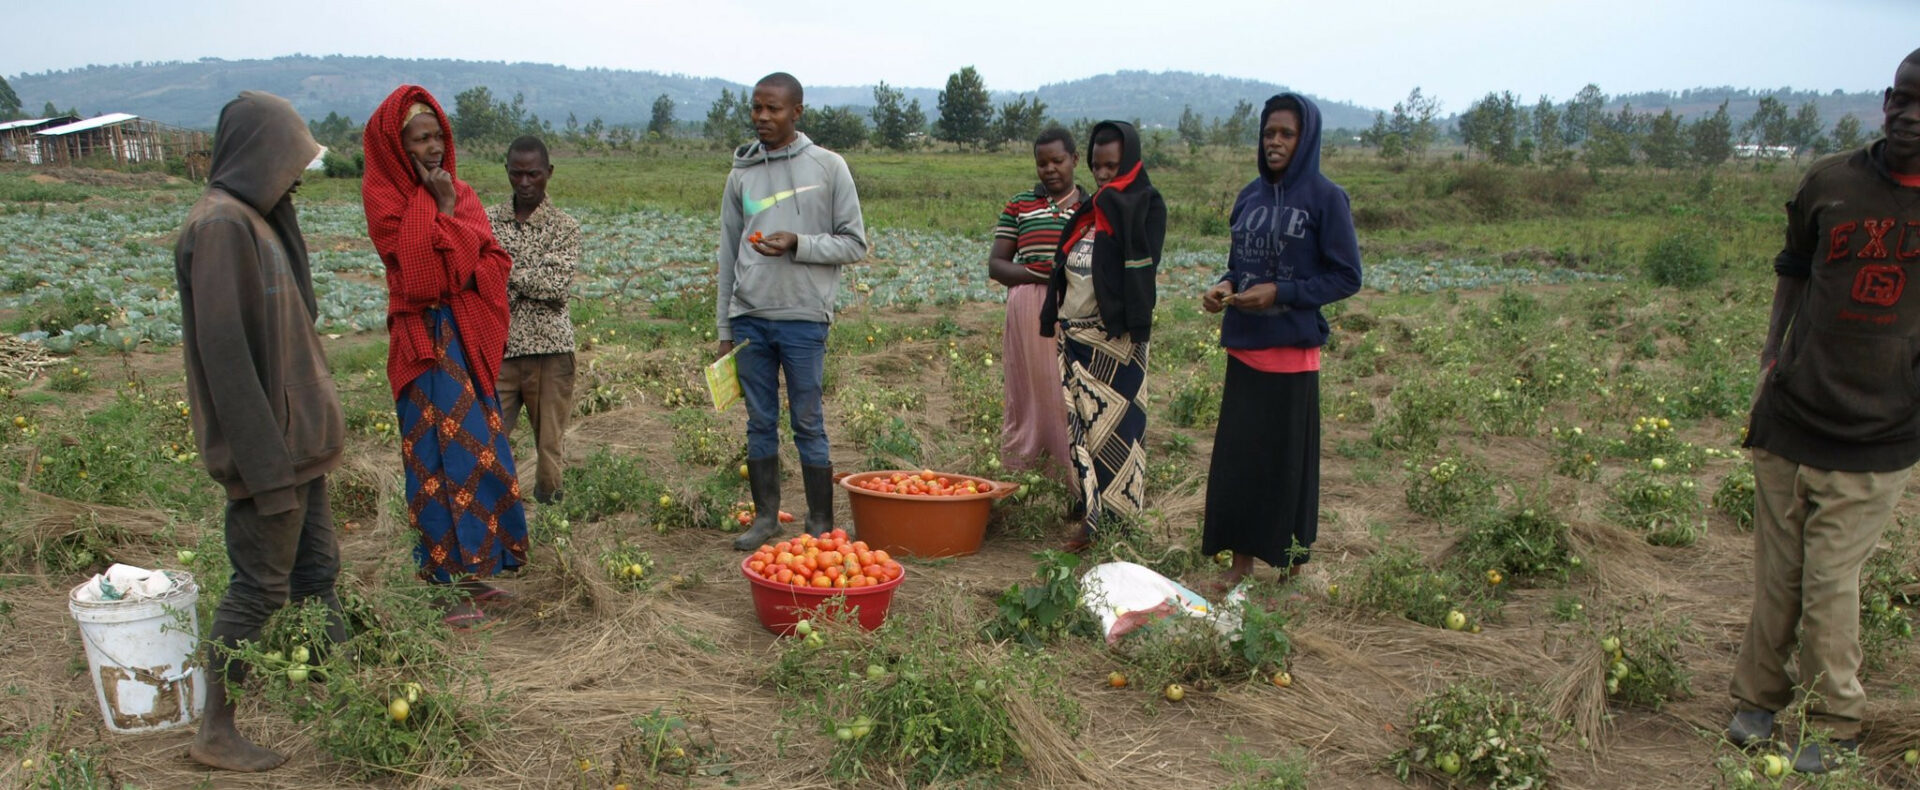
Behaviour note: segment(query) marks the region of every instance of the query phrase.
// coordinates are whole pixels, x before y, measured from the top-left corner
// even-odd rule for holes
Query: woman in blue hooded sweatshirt
[[[1229,357],[1208,482],[1202,550],[1207,555],[1230,549],[1234,560],[1222,587],[1231,587],[1250,574],[1255,557],[1283,570],[1284,579],[1306,561],[1317,531],[1321,427],[1318,373],[1329,326],[1319,308],[1357,293],[1361,283],[1361,262],[1347,194],[1319,171],[1321,120],[1317,107],[1304,96],[1283,92],[1264,104],[1257,156],[1259,175],[1240,192],[1230,215],[1231,245],[1227,273],[1202,296],[1204,310],[1224,314],[1220,340]]]

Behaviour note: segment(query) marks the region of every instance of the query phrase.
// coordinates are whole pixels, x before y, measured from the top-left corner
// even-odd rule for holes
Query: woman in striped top
[[[1018,469],[1036,469],[1070,484],[1075,480],[1069,462],[1068,424],[1055,340],[1040,335],[1038,321],[1061,235],[1085,194],[1072,180],[1078,159],[1072,134],[1058,127],[1047,129],[1032,146],[1039,183],[1012,198],[1003,209],[996,227],[988,264],[990,278],[1009,287],[1003,343],[1005,405],[1001,439],[1001,455],[1006,466]]]

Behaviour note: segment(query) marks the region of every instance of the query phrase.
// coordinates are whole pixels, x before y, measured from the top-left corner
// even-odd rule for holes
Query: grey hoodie
[[[862,261],[869,252],[857,192],[848,166],[838,154],[814,144],[804,133],[784,148],[769,151],[758,141],[737,148],[723,194],[721,239],[718,250],[717,339],[732,340],[731,319],[745,315],[772,320],[831,321],[841,265]],[[800,240],[790,255],[772,258],[758,254],[746,240],[756,232],[770,234],[780,231],[793,232]]]

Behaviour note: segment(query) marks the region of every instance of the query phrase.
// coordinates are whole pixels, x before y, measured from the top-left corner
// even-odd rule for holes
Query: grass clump
[[[1497,610],[1497,603],[1481,592],[1485,584],[1451,570],[1431,568],[1418,551],[1404,544],[1390,544],[1360,562],[1360,570],[1348,589],[1342,589],[1338,599],[1351,607],[1404,617],[1415,622],[1438,628],[1447,628],[1449,614],[1459,611],[1466,619],[1465,628],[1477,627],[1478,622]]]
[[[1671,621],[1661,618],[1645,624],[1625,625],[1618,623],[1599,639],[1599,649],[1606,654],[1607,663],[1606,690],[1609,699],[1628,705],[1657,709],[1669,701],[1686,698],[1691,695],[1690,674],[1681,661],[1683,639],[1692,627],[1687,620]]]
[[[1660,238],[1647,249],[1641,260],[1642,273],[1648,280],[1656,285],[1680,288],[1695,288],[1713,281],[1718,274],[1717,245],[1711,237],[1696,231],[1684,230]]]
[[[1552,720],[1537,704],[1501,690],[1488,680],[1476,679],[1448,686],[1415,703],[1410,713],[1415,723],[1408,733],[1410,744],[1388,757],[1397,776],[1404,782],[1417,772],[1450,783],[1484,781],[1491,790],[1519,790],[1549,786],[1552,771],[1542,737]]]
[[[1006,774],[1027,761],[1040,730],[1069,734],[1079,726],[1079,709],[1055,684],[1059,673],[1045,654],[1012,655],[997,647],[972,641],[969,630],[940,615],[913,616],[896,615],[874,632],[863,632],[850,622],[813,619],[813,632],[822,639],[789,639],[768,678],[789,703],[785,718],[797,727],[831,737],[834,744],[825,769],[831,778],[856,781],[899,776],[914,786]]]
[[[1521,503],[1503,511],[1489,514],[1472,525],[1457,547],[1458,562],[1469,572],[1489,572],[1489,583],[1527,587],[1564,583],[1584,562],[1573,552],[1568,525],[1542,503]]]

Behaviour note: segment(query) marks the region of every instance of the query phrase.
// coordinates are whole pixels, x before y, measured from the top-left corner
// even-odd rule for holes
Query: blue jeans
[[[819,322],[763,319],[743,315],[731,320],[734,341],[748,343],[736,356],[738,375],[748,413],[748,459],[760,459],[778,454],[779,375],[784,369],[790,410],[790,422],[801,463],[807,466],[830,466],[829,441],[825,431],[822,389],[829,323]]]

